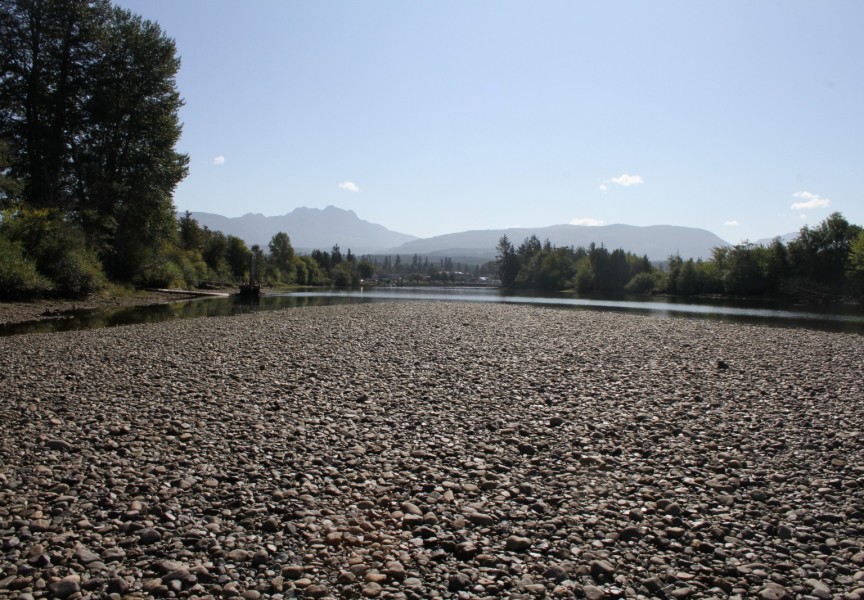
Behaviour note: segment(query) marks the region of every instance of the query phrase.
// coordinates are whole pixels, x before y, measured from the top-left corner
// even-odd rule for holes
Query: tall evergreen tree
[[[502,288],[512,288],[516,280],[520,267],[519,258],[512,243],[505,234],[498,242],[496,256],[496,262],[498,270],[498,274]]]
[[[0,138],[8,144],[11,156],[11,174],[23,183],[22,199],[30,208],[51,208],[81,226],[114,278],[130,279],[145,265],[161,242],[176,234],[172,192],[187,173],[188,157],[174,151],[182,129],[177,115],[182,103],[174,81],[179,65],[174,42],[163,34],[159,26],[101,0],[0,0]]]

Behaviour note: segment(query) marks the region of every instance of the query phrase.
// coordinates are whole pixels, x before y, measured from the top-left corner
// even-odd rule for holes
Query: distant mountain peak
[[[192,213],[202,226],[244,239],[249,245],[258,244],[265,247],[277,232],[287,232],[295,249],[305,253],[314,249],[328,249],[337,244],[344,250],[351,249],[354,254],[394,254],[474,257],[485,260],[494,260],[498,241],[505,234],[517,248],[525,238],[535,235],[542,242],[547,239],[555,246],[588,247],[591,243],[612,250],[620,248],[640,256],[647,255],[650,260],[664,261],[671,255],[679,255],[685,259],[711,258],[713,248],[730,246],[727,242],[707,230],[673,225],[638,226],[622,224],[592,226],[586,225],[562,224],[544,227],[495,229],[464,231],[422,239],[406,234],[392,231],[383,226],[360,219],[354,211],[330,205],[322,209],[299,206],[283,216],[265,216],[259,213],[249,213],[236,219],[205,213]]]
[[[585,225],[562,224],[544,227],[465,231],[412,241],[390,250],[389,254],[426,254],[474,257],[491,259],[495,257],[497,241],[505,234],[517,248],[524,239],[534,235],[542,242],[548,239],[553,245],[561,247],[588,247],[591,243],[612,250],[620,248],[640,256],[647,255],[650,260],[664,261],[671,255],[679,255],[683,258],[710,258],[712,248],[730,246],[727,242],[707,230],[678,226],[664,225],[638,226],[622,224],[593,226]]]
[[[309,251],[315,249],[328,249],[337,244],[344,249],[351,249],[354,254],[368,254],[382,251],[387,248],[417,239],[415,236],[392,231],[383,226],[359,219],[355,212],[330,205],[323,209],[304,207],[298,207],[281,216],[265,216],[259,213],[248,213],[240,217],[232,218],[201,212],[193,212],[192,216],[203,226],[239,237],[249,245],[257,244],[265,247],[276,233],[286,232],[296,250]]]

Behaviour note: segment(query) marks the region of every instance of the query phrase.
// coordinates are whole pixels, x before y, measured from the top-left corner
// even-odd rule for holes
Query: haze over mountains
[[[324,209],[297,208],[285,215],[269,217],[251,213],[233,218],[202,212],[193,212],[192,216],[203,226],[239,237],[249,245],[257,244],[266,249],[271,238],[280,231],[287,232],[296,251],[306,253],[316,249],[328,250],[337,243],[344,252],[350,249],[355,255],[376,254],[464,257],[488,260],[494,259],[498,242],[505,233],[516,247],[533,233],[542,241],[548,239],[554,246],[575,246],[602,245],[611,250],[620,248],[641,256],[646,254],[651,261],[664,261],[671,255],[679,254],[682,258],[706,259],[711,257],[712,248],[730,245],[716,235],[704,229],[667,225],[641,226],[622,225],[589,226],[564,224],[544,227],[465,231],[422,239],[415,236],[392,231],[383,226],[360,219],[353,211],[330,206]]]
[[[193,212],[192,216],[203,226],[239,237],[249,245],[257,244],[265,249],[275,233],[284,232],[288,234],[295,249],[302,252],[308,252],[315,249],[330,250],[335,243],[344,251],[351,249],[354,254],[370,253],[388,249],[419,238],[414,236],[392,231],[383,226],[362,220],[352,211],[329,206],[324,209],[300,207],[285,215],[268,217],[258,213],[248,213],[240,217],[231,218],[211,213]]]

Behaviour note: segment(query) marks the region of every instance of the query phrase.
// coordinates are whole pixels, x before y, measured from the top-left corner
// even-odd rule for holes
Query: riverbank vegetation
[[[777,237],[768,246],[744,243],[729,247],[715,247],[710,260],[683,259],[672,255],[661,268],[646,259],[618,249],[612,251],[592,244],[588,248],[556,247],[547,242],[542,243],[534,236],[527,238],[518,248],[505,236],[499,240],[496,263],[503,288],[551,291],[573,289],[581,293],[664,293],[678,295],[727,295],[731,296],[784,295],[810,300],[864,299],[864,229],[851,223],[835,212],[815,227],[802,227],[797,238],[787,244]]]
[[[0,201],[3,213],[0,225],[0,291],[4,296],[83,295],[100,288],[109,280],[126,283],[147,283],[163,262],[176,224],[173,202],[174,189],[187,173],[188,157],[174,150],[182,129],[177,116],[182,103],[174,80],[180,64],[173,41],[162,33],[158,25],[102,0],[72,1],[47,0],[38,2],[4,2],[0,8]]]

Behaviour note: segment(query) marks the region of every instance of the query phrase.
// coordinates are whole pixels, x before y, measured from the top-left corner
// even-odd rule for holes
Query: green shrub
[[[136,287],[143,288],[176,288],[185,286],[184,274],[182,268],[175,263],[170,261],[165,261],[158,264],[152,264],[132,281]]]
[[[98,256],[88,247],[83,232],[53,212],[45,210],[18,210],[3,213],[0,231],[6,239],[18,245],[21,255],[31,260],[39,274],[51,282],[51,292],[63,296],[82,296],[98,291],[107,284]]]
[[[23,300],[37,298],[51,291],[51,284],[47,279],[38,273],[35,262],[26,257],[20,244],[12,241],[0,235],[0,298],[10,300]]]
[[[106,285],[106,279],[97,256],[85,246],[82,239],[78,239],[77,232],[66,231],[64,235],[46,238],[36,250],[38,270],[54,283],[55,292],[64,296],[80,297],[99,291]]]
[[[648,293],[654,290],[655,280],[651,273],[643,272],[637,274],[626,284],[625,289],[627,292],[637,294]]]

